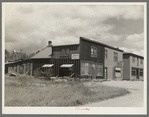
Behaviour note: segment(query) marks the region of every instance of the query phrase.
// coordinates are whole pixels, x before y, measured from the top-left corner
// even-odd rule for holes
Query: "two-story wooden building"
[[[126,80],[134,80],[138,79],[139,80],[143,80],[143,67],[144,57],[131,53],[123,53],[123,59],[124,63],[123,70],[123,79]]]
[[[19,73],[20,73],[21,70],[23,74],[29,71],[32,76],[33,75],[37,69],[46,68],[51,68],[53,71],[53,76],[62,76],[83,77],[89,77],[94,78],[111,79],[109,80],[118,79],[120,80],[125,79],[143,79],[143,57],[135,54],[129,53],[124,53],[123,55],[123,50],[101,43],[97,41],[92,40],[82,37],[80,37],[80,41],[78,44],[64,45],[52,46],[52,42],[50,41],[48,42],[48,46],[46,47],[31,58],[31,59],[27,60],[10,63],[5,65],[5,73],[9,72],[9,71],[13,70]]]
[[[123,75],[122,55],[123,51],[119,49],[99,42],[82,37],[80,37],[80,41],[79,44],[63,45],[56,46],[52,46],[52,42],[50,41],[48,42],[48,46],[46,47],[35,55],[30,59],[23,62],[16,62],[12,64],[10,64],[6,65],[10,67],[7,67],[15,70],[15,71],[19,73],[19,69],[22,68],[30,70],[31,74],[33,76],[37,69],[46,68],[51,68],[53,71],[53,76],[65,76],[82,77],[86,77],[108,79],[112,79],[110,80],[117,79],[122,79]],[[25,69],[23,73],[27,72],[26,71]]]
[[[33,73],[34,75],[34,70],[45,66],[50,67],[54,70],[53,71],[54,76],[66,76],[83,77],[100,78],[104,78],[104,53],[105,55],[104,48],[104,44],[99,43],[95,41],[90,40],[82,37],[80,37],[80,43],[78,44],[67,45],[53,46],[52,45],[51,41],[49,41],[49,45],[44,49],[31,58],[33,65]]]

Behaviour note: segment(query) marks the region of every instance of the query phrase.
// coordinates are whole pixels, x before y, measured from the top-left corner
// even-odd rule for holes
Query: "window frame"
[[[133,67],[131,69],[131,74],[132,76],[136,76],[136,69],[137,68]],[[134,71],[134,75],[133,73]]]
[[[132,62],[135,63],[135,58],[136,57],[132,56]]]
[[[139,76],[143,76],[143,69],[139,69]]]
[[[116,52],[114,52],[114,61],[117,61],[118,63],[118,53]]]
[[[91,57],[93,57],[97,58],[97,47],[93,46],[91,46]]]
[[[105,49],[105,59],[108,59],[108,51],[109,50]]]
[[[140,64],[143,64],[143,59],[140,59]]]

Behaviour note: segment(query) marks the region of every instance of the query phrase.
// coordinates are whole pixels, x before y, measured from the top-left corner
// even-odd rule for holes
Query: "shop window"
[[[136,68],[132,68],[132,75],[135,76],[136,74]]]
[[[114,52],[114,61],[118,61],[118,53]]]
[[[143,69],[140,69],[140,76],[143,76]]]
[[[97,47],[91,46],[91,57],[96,57],[97,59]]]
[[[139,64],[139,58],[137,58],[137,67]]]
[[[96,76],[103,76],[103,65],[90,62],[82,62],[81,65],[81,75],[89,75],[96,74]]]
[[[108,52],[109,51],[105,50],[105,59],[109,58],[108,57]]]
[[[90,64],[82,62],[81,65],[81,74],[84,75],[88,75],[88,65]]]
[[[96,71],[97,75],[95,76],[103,76],[103,65],[99,64],[97,64]]]

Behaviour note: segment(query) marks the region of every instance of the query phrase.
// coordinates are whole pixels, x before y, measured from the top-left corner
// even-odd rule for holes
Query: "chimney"
[[[52,45],[52,41],[48,41],[48,47],[51,47]]]

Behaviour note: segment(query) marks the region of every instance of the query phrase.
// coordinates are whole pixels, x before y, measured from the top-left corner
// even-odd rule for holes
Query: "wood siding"
[[[65,58],[67,59],[61,58],[63,59],[34,59],[33,62],[33,74],[34,76],[34,71],[37,69],[43,68],[41,67],[45,64],[54,64],[53,69],[53,76],[58,76],[56,75],[61,76],[62,76],[62,73],[60,73],[60,68],[61,70],[60,66],[63,64],[73,64],[73,69],[74,77],[78,77],[80,73],[80,60],[72,60],[69,58]]]
[[[65,58],[71,58],[71,55],[74,54],[80,54],[80,48],[79,43],[78,45],[64,46],[56,46],[52,48],[52,58],[56,59]]]
[[[63,64],[73,64],[73,70],[72,72],[74,73],[74,77],[78,77],[80,74],[80,58],[78,59],[72,59],[72,54],[79,54],[80,56],[80,48],[79,44],[75,44],[77,45],[72,45],[60,46],[56,46],[52,48],[52,57],[47,59],[33,59],[33,71],[34,73],[35,69],[41,68],[44,64],[54,64],[53,71],[54,76],[58,76],[56,75],[62,76],[63,74],[64,73],[60,72],[61,70],[60,66]]]
[[[128,55],[123,55],[123,60],[124,64],[123,69],[123,79],[126,80],[130,80],[130,76],[131,72],[130,67],[130,56]]]
[[[104,63],[104,57],[105,53],[104,50],[104,46],[98,45],[100,44],[90,42],[82,39],[80,39],[80,59],[82,60],[95,62],[100,63]],[[97,57],[91,57],[91,47],[97,47]]]
[[[140,63],[140,58],[135,56],[130,56],[130,80],[133,80],[137,79],[137,76],[132,75],[131,72],[132,74],[131,69],[133,67],[139,69],[143,69],[144,64],[141,64]],[[135,62],[132,62],[133,57],[135,57]],[[139,79],[143,79],[143,77],[141,76],[139,76]],[[139,60],[139,64],[137,64],[137,58]],[[144,63],[144,59],[143,62]]]
[[[80,60],[83,62],[87,61],[85,62],[89,63],[89,62],[96,65],[97,64],[101,64],[103,67],[103,76],[99,76],[99,77],[96,76],[96,78],[100,78],[104,78],[104,74],[105,76],[104,71],[105,73],[104,68],[104,59],[105,53],[104,46],[101,45],[94,42],[89,41],[84,39],[85,38],[80,37]],[[92,47],[97,49],[97,55],[93,57],[91,55],[91,49]],[[92,73],[92,77],[94,77],[95,79],[95,76],[96,72],[94,73]]]
[[[142,58],[140,58],[140,57],[127,54],[125,55],[124,53],[123,57],[124,63],[124,71],[123,69],[124,75],[124,79],[129,80],[136,80],[137,78],[137,75],[132,75],[132,67],[137,69],[140,70],[138,69],[143,69],[144,64],[144,60]],[[138,75],[140,76],[138,76],[139,78],[139,79],[143,80],[143,76]],[[135,59],[135,62],[133,62],[133,61],[133,57],[135,57],[134,61]],[[142,65],[140,61],[141,61],[141,59],[142,59],[143,63]],[[138,65],[137,60],[137,58],[139,63]]]
[[[31,69],[31,60],[25,60],[16,62],[12,63],[9,63],[5,65],[5,73],[9,73],[9,72],[13,71],[17,73],[24,74],[30,71]],[[31,75],[31,74],[30,73],[30,75]]]
[[[115,67],[120,67],[122,69],[122,73],[121,80],[123,76],[123,68],[122,64],[123,58],[123,52],[114,50],[114,49],[109,48],[105,47],[105,50],[107,50],[107,58],[105,60],[105,66],[107,69],[107,73],[108,79],[112,79],[111,80],[115,78]],[[118,61],[116,61],[118,62],[114,61],[114,53],[115,51],[118,55]],[[121,64],[119,64],[120,61]]]

